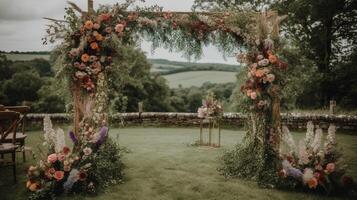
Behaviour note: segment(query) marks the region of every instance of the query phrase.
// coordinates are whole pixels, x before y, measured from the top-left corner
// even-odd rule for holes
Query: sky
[[[63,19],[64,12],[64,8],[68,6],[65,0],[0,0],[0,50],[7,51],[50,51],[54,46],[46,45],[42,45],[41,39],[45,34],[45,27],[48,22],[42,18],[47,17],[58,19]],[[190,11],[193,4],[194,0],[147,0],[141,5],[157,5],[162,6],[164,10],[177,11]],[[163,58],[178,61],[188,61],[183,56],[182,52],[169,52],[168,50],[160,48],[155,50],[153,54],[151,51],[151,43],[145,40],[141,45],[142,50],[144,51],[149,58]],[[223,58],[222,53],[220,53],[216,47],[210,46],[204,48],[203,55],[201,59],[193,62],[206,62],[221,63],[236,64],[234,56]],[[95,8],[100,4],[113,4],[121,1],[119,0],[94,0],[94,6]],[[86,10],[87,4],[87,0],[71,0],[83,9]]]

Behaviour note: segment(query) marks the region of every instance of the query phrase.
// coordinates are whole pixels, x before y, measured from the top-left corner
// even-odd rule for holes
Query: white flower
[[[84,155],[88,156],[92,153],[92,149],[88,147],[84,148],[83,151]]]
[[[258,55],[257,58],[259,60],[261,60],[265,57],[262,55]]]
[[[318,128],[317,130],[316,128],[315,135],[314,139],[311,145],[312,148],[314,153],[317,153],[319,151],[322,139],[323,133],[321,128]]]
[[[269,64],[269,60],[268,59],[265,59],[258,61],[258,65],[261,66],[267,66]]]
[[[314,139],[314,125],[312,121],[309,121],[307,124],[307,130],[305,138],[305,144],[307,148],[310,148],[312,143]]]
[[[309,168],[306,168],[304,171],[303,178],[303,182],[306,183],[312,179],[313,177],[313,170]]]
[[[282,128],[282,139],[287,145],[290,149],[290,152],[293,153],[296,151],[296,145],[294,140],[287,126],[285,124]]]

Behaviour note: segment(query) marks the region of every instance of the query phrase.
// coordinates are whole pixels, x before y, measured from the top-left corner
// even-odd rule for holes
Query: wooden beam
[[[88,0],[88,15],[89,17],[92,13],[93,14],[94,11],[93,0]]]

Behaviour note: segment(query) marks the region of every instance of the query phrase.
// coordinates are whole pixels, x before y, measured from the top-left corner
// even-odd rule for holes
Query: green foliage
[[[99,189],[104,189],[109,185],[121,183],[123,178],[123,171],[124,165],[122,162],[122,150],[117,143],[110,138],[106,138],[108,139],[102,144],[98,150],[95,159],[94,157],[92,168],[89,175],[92,180],[94,180],[99,187]]]
[[[247,124],[248,131],[242,142],[243,143],[238,144],[231,150],[225,152],[221,158],[221,165],[218,171],[226,177],[237,177],[241,178],[254,180],[258,180],[263,170],[264,160],[264,150],[263,146],[265,125],[264,119],[258,115],[250,115],[251,118]]]
[[[213,92],[217,99],[224,103],[224,108],[227,108],[227,111],[229,111],[230,103],[230,96],[236,84],[232,83],[220,84],[215,84],[207,82],[200,87],[193,86],[189,88],[181,88],[171,89],[170,99],[170,103],[174,111],[179,112],[197,112],[198,107],[202,106],[202,101],[206,96],[208,92]]]
[[[4,82],[3,91],[6,96],[7,96],[8,100],[9,101],[4,103],[7,104],[13,104],[17,105],[20,104],[25,101],[34,101],[38,99],[37,91],[41,88],[43,82],[39,75],[35,73],[29,71],[25,71],[23,72],[16,73],[11,77],[13,78]]]

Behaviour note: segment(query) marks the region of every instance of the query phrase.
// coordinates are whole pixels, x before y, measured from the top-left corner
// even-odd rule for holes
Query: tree
[[[47,60],[39,58],[38,58],[31,60],[29,64],[31,66],[38,72],[41,77],[46,76],[53,76],[53,73],[51,65]]]
[[[286,38],[290,40],[288,44],[291,46],[298,46],[302,59],[306,58],[311,60],[317,67],[322,76],[315,79],[314,85],[319,93],[316,100],[319,100],[320,106],[325,105],[330,99],[335,98],[337,93],[336,89],[329,86],[334,84],[333,82],[336,68],[340,66],[339,63],[347,63],[357,42],[357,8],[357,1],[353,0],[257,0],[196,0],[193,8],[226,9],[242,9],[248,7],[258,11],[263,11],[268,9],[277,10],[280,15],[286,15],[289,17],[283,23],[281,29]],[[316,89],[314,93],[316,96]]]
[[[283,1],[278,1],[272,5],[272,8],[278,10],[280,14],[288,14],[288,19],[283,27],[283,31],[300,49],[303,55],[310,59],[317,65],[318,69],[322,76],[319,82],[321,94],[321,102],[324,106],[331,99],[335,98],[336,90],[330,87],[334,74],[333,72],[340,62],[346,62],[346,58],[348,59],[352,52],[351,51],[357,42],[357,16],[357,1],[351,0],[285,0]]]
[[[26,101],[28,101],[32,102],[38,100],[38,98],[37,91],[41,88],[42,84],[42,81],[39,75],[36,73],[35,73],[27,71],[23,72],[20,72],[13,75],[12,79],[8,80],[5,81],[3,89],[4,94],[7,96],[8,101],[6,102],[1,102],[1,103],[10,105],[19,105]]]

